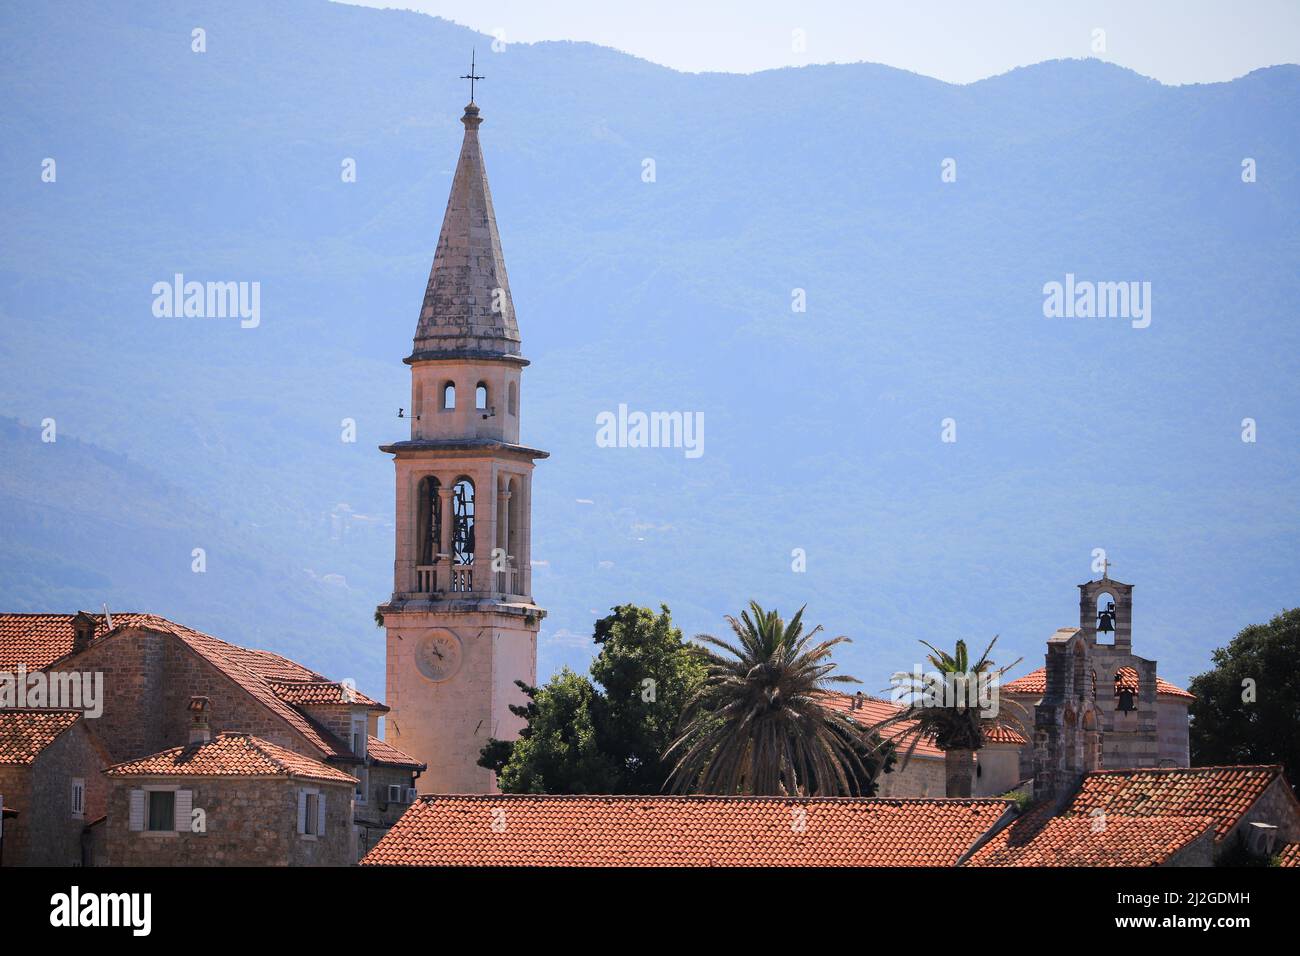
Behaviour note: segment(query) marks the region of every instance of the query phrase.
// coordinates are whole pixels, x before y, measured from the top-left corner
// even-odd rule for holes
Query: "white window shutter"
[[[192,790],[176,790],[174,804],[174,829],[179,833],[190,833],[192,829]]]
[[[297,831],[300,834],[306,834],[306,820],[307,794],[305,790],[300,789],[298,795],[298,808]]]
[[[318,796],[318,800],[317,807],[318,815],[317,836],[323,836],[325,832],[326,806],[326,797],[323,791]]]
[[[130,792],[129,815],[129,831],[143,831],[145,820],[145,792],[141,789],[134,789]]]

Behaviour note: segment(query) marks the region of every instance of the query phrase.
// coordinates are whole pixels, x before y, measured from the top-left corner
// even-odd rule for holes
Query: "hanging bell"
[[[1096,629],[1097,632],[1114,632],[1114,626],[1115,614],[1113,602],[1108,602],[1106,609],[1099,612]]]
[[[1126,713],[1136,710],[1135,701],[1135,694],[1130,690],[1126,688],[1119,691],[1118,698],[1117,710]]]

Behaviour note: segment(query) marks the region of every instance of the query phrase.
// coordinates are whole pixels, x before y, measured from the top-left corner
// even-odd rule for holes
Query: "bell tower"
[[[471,98],[462,118],[464,136],[410,356],[404,360],[411,368],[410,437],[380,448],[394,457],[396,484],[394,587],[391,599],[379,607],[387,639],[387,740],[429,766],[417,783],[422,793],[488,793],[496,791],[494,774],[476,765],[480,750],[491,738],[515,738],[524,723],[507,708],[527,701],[514,682],[536,683],[536,639],[543,612],[531,597],[530,552],[531,481],[534,462],[548,453],[520,445],[521,372],[528,363],[520,354],[520,340],[479,139],[480,111]]]

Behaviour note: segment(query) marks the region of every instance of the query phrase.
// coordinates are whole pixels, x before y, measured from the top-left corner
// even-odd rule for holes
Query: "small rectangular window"
[[[318,835],[318,814],[319,796],[315,793],[306,793],[306,811],[304,823],[305,828],[304,833],[308,835]]]
[[[175,791],[148,791],[149,814],[148,819],[148,830],[155,832],[175,832]]]
[[[71,803],[71,810],[73,818],[81,818],[84,814],[84,780],[80,778],[75,778],[72,780]]]

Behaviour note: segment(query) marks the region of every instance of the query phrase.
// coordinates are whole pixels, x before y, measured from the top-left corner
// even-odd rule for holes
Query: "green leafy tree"
[[[517,741],[492,740],[482,750],[479,764],[497,772],[499,789],[508,793],[611,793],[618,775],[615,763],[600,748],[593,705],[598,695],[589,679],[565,667],[540,689],[516,682],[529,698],[528,704],[521,706],[512,705],[511,710],[529,722]]]
[[[1194,678],[1189,688],[1198,698],[1189,706],[1191,761],[1193,765],[1282,763],[1293,787],[1300,783],[1300,734],[1296,734],[1296,719],[1300,706],[1300,608],[1282,611],[1266,624],[1253,624],[1242,629],[1227,647],[1213,651],[1213,669]]]
[[[602,648],[591,667],[591,676],[604,692],[596,702],[603,749],[620,768],[619,793],[655,793],[663,789],[671,768],[662,757],[672,739],[687,701],[705,678],[706,669],[701,648],[686,641],[664,606],[658,615],[643,607],[624,605],[596,623],[594,641]]]
[[[699,649],[687,642],[672,622],[667,606],[658,613],[633,605],[622,605],[596,623],[593,640],[601,648],[591,667],[592,681],[565,668],[539,689],[519,683],[530,702],[510,709],[528,722],[517,741],[492,740],[481,752],[479,764],[496,772],[502,792],[567,793],[658,793],[665,787],[669,769],[662,759],[687,700],[704,677],[705,669]]]
[[[984,716],[968,694],[952,694],[950,699],[936,701],[929,674],[907,674],[903,694],[906,703],[902,710],[875,725],[872,729],[885,740],[898,733],[900,724],[916,722],[916,732],[911,734],[902,750],[904,766],[909,761],[921,740],[930,738],[945,755],[946,797],[970,797],[972,791],[973,753],[983,746],[984,725],[1007,721],[1002,715],[995,719]],[[996,635],[978,660],[971,662],[965,641],[959,639],[952,654],[920,641],[931,653],[926,656],[935,674],[946,682],[956,680],[973,691],[980,677],[999,679],[1020,661],[998,668],[989,656],[997,640]],[[1009,700],[1001,699],[999,710],[1010,708],[1023,717],[1023,708]]]
[[[846,716],[824,705],[831,685],[858,681],[850,676],[833,674],[836,665],[830,658],[835,647],[850,640],[842,636],[812,644],[821,627],[803,633],[802,608],[787,624],[776,611],[767,611],[752,600],[739,619],[727,616],[736,643],[705,634],[697,638],[706,645],[707,678],[689,702],[683,716],[683,729],[665,755],[674,761],[670,786],[677,792],[770,795],[851,795],[869,792],[879,767],[869,764],[869,747],[861,727]]]

